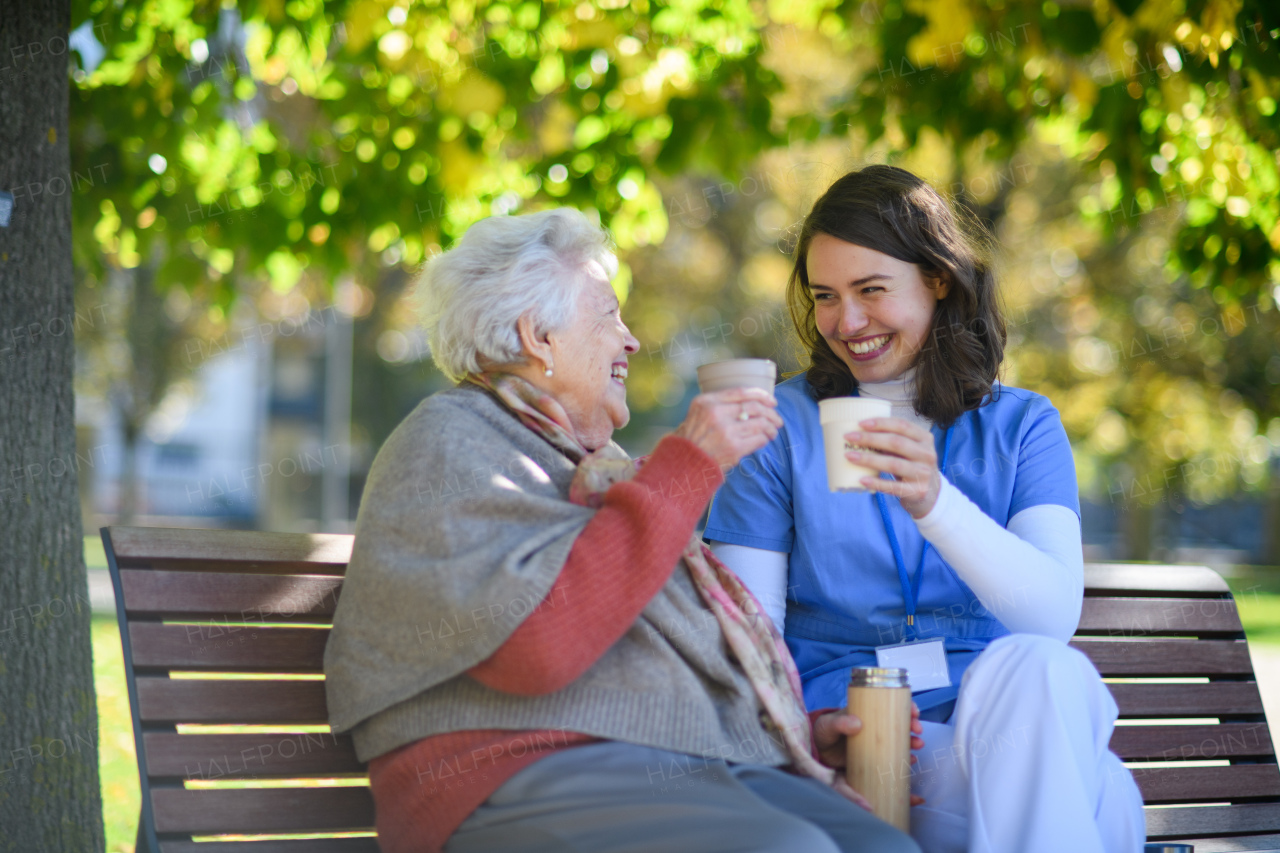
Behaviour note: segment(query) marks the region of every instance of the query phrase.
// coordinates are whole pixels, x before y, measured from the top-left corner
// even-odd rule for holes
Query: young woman
[[[967,236],[947,203],[921,179],[899,168],[875,165],[843,176],[820,198],[802,226],[787,294],[790,312],[812,365],[775,389],[783,427],[776,438],[729,474],[714,500],[705,534],[718,556],[742,577],[783,632],[800,671],[808,708],[843,707],[852,666],[907,665],[926,732],[912,786],[927,802],[913,809],[912,834],[926,851],[1138,851],[1145,835],[1141,797],[1128,771],[1107,748],[1118,709],[1089,660],[1066,644],[1078,622],[1084,586],[1078,495],[1071,450],[1057,412],[1046,397],[996,382],[1007,336],[984,243]],[[817,401],[851,393],[889,400],[893,416],[865,422],[847,438],[850,459],[880,473],[863,481],[867,493],[829,492]]]

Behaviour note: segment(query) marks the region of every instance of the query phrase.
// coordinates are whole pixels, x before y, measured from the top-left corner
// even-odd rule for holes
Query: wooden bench
[[[321,670],[323,649],[352,545],[350,536],[114,527],[102,529],[122,634],[142,793],[137,853],[374,853],[372,798],[349,737],[329,735]],[[1144,763],[1134,771],[1146,802],[1150,840],[1190,840],[1199,852],[1280,850],[1280,773],[1235,604],[1223,579],[1207,567],[1118,565],[1087,565],[1085,605],[1075,645],[1089,656],[1108,680],[1123,717],[1110,745],[1126,761]],[[208,787],[246,782],[284,785],[270,788]],[[208,844],[192,838],[235,835]]]

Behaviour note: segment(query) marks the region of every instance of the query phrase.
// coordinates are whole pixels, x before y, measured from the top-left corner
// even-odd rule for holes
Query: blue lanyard
[[[925,540],[913,584],[908,575],[903,554],[891,520],[887,499],[883,493],[877,491],[875,498],[884,524],[896,565],[905,602],[908,631],[914,638],[914,617],[919,600],[925,559],[930,548],[929,542]],[[949,452],[952,435],[948,427],[944,432],[943,452],[939,464],[939,470],[944,472]]]

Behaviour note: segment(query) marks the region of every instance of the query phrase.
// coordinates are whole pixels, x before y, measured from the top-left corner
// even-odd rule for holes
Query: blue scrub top
[[[845,706],[850,668],[875,664],[875,647],[906,640],[905,602],[889,541],[873,495],[829,492],[818,406],[802,373],[774,388],[784,426],[775,439],[731,471],[712,502],[705,538],[790,554],[785,637],[801,676],[809,709]],[[951,445],[944,476],[1000,525],[1028,507],[1047,504],[1066,506],[1079,515],[1078,489],[1070,446],[1057,411],[1046,397],[1026,390],[997,385],[983,405],[962,415],[951,427]],[[944,638],[953,686],[915,694],[922,711],[955,699],[963,671],[992,640],[1009,633],[932,547],[925,558],[913,639]],[[890,515],[910,575],[914,578],[925,542],[911,517],[892,496],[888,498]],[[933,428],[938,455],[942,455],[942,429]]]

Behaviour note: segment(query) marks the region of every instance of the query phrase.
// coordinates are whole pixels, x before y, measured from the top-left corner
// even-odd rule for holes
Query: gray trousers
[[[573,747],[539,760],[508,780],[460,826],[444,847],[445,853],[647,853],[651,851],[684,851],[706,853],[920,853],[914,841],[819,782],[774,768],[706,760],[668,751],[614,742]]]

